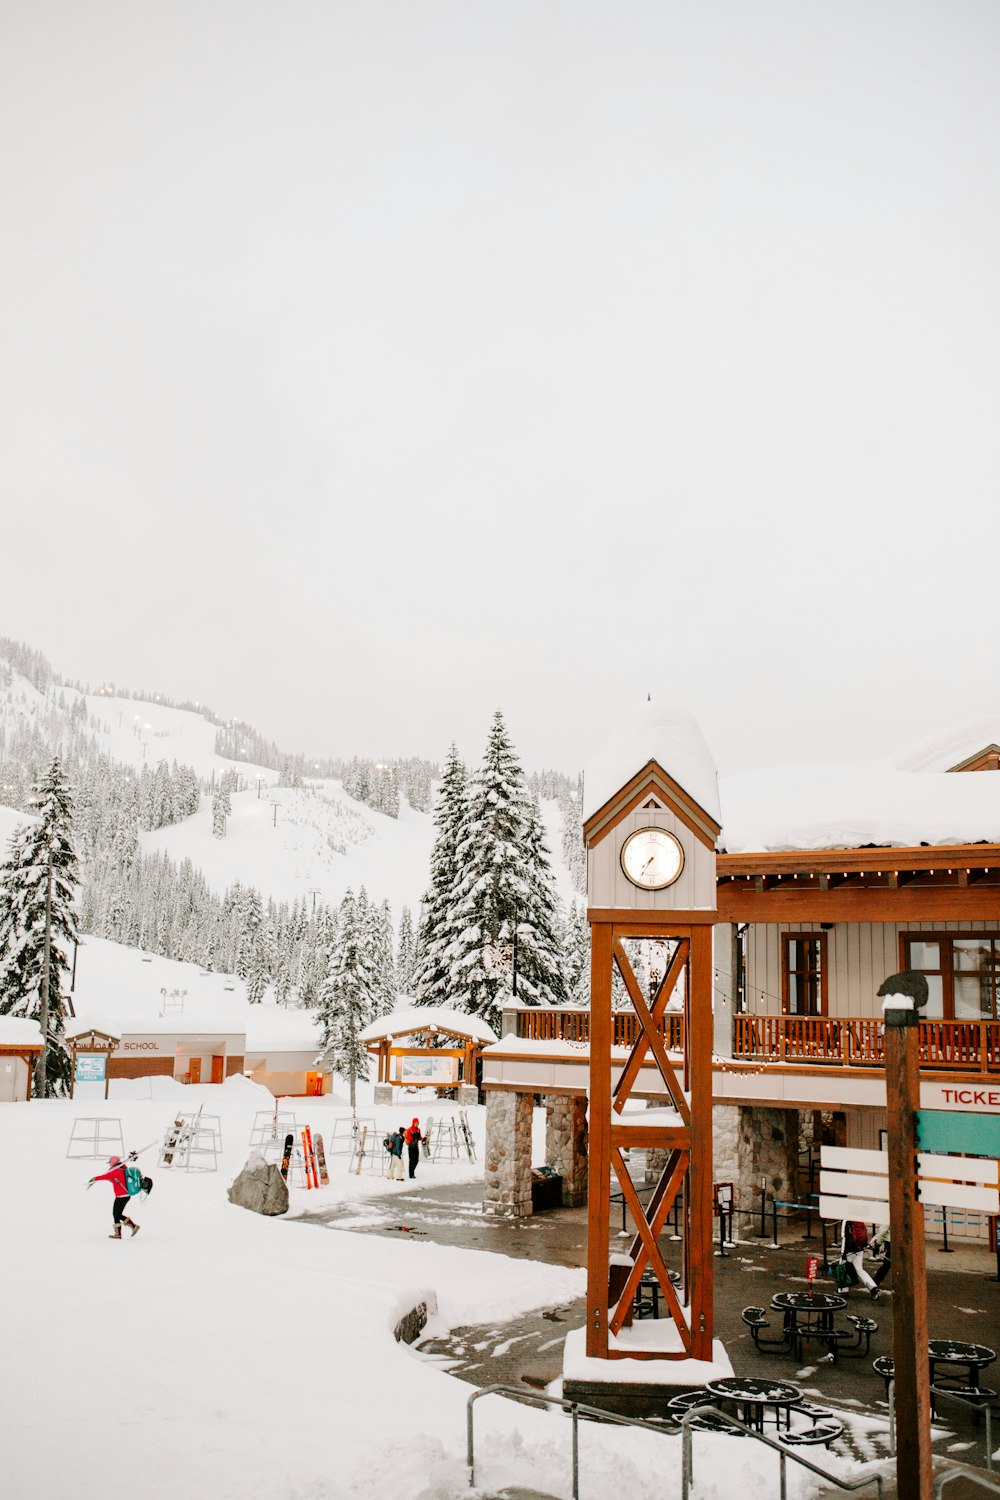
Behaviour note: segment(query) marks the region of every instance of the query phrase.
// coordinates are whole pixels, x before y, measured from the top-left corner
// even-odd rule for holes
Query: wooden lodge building
[[[714,938],[713,1177],[734,1184],[736,1205],[759,1210],[762,1192],[782,1204],[803,1201],[821,1142],[878,1148],[886,1125],[881,1012],[876,993],[884,977],[905,968],[923,971],[931,998],[921,1025],[922,1106],[1000,1113],[1000,716],[931,739],[887,760],[856,765],[814,765],[753,772],[718,779],[722,827],[717,842]],[[498,1125],[486,1137],[511,1130],[516,1096],[532,1090],[549,1105],[550,1163],[568,1176],[570,1200],[579,1202],[585,1185],[588,1010],[512,1007],[505,1011],[502,1040],[484,1054],[483,1084]],[[531,1212],[523,1159],[520,1184],[504,1183],[493,1212]],[[990,1231],[984,1216],[949,1209],[948,1234],[984,1240]],[[628,1007],[614,1017],[617,1062],[634,1040],[636,1014]],[[661,1020],[668,1051],[683,1044],[684,1006]],[[928,1210],[928,1233],[940,1235],[942,1209]]]

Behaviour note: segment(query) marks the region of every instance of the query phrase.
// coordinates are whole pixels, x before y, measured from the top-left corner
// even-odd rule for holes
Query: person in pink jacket
[[[88,1183],[88,1188],[98,1181],[108,1181],[112,1184],[115,1194],[113,1206],[113,1231],[108,1237],[121,1240],[123,1224],[131,1229],[133,1237],[141,1227],[125,1214],[125,1210],[128,1205],[130,1196],[127,1188],[125,1174],[125,1165],[116,1154],[109,1158],[109,1172],[91,1178]]]

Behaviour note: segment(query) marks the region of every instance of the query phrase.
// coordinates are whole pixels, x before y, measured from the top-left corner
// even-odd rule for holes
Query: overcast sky
[[[450,739],[478,761],[494,707],[502,706],[526,764],[576,770],[625,702],[671,696],[698,715],[721,768],[874,754],[998,704],[998,413],[1000,409],[1000,6],[993,1],[760,0],[447,2],[5,0],[0,9],[0,494],[0,631],[40,647],[65,676],[146,687],[242,716],[285,747],[317,753],[442,755]]]

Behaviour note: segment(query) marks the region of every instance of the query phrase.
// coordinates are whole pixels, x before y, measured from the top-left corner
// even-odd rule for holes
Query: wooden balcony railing
[[[884,1067],[883,1024],[880,1018],[843,1018],[737,1014],[733,1022],[733,1059],[864,1067]],[[1000,1021],[931,1020],[920,1023],[920,1058],[923,1068],[1000,1075]],[[531,1040],[589,1043],[590,1013],[587,1008],[524,1008],[516,1011],[516,1036]],[[638,1019],[633,1011],[612,1012],[614,1046],[632,1046],[638,1033]],[[664,1017],[661,1028],[668,1050],[684,1049],[684,1015],[671,1013]]]
[[[734,1057],[777,1062],[801,1062],[859,1067],[884,1065],[883,1024],[880,1018],[848,1018],[738,1015],[734,1019]],[[920,1066],[930,1069],[1000,1074],[1000,1021],[929,1020],[920,1023]]]
[[[517,1012],[517,1037],[538,1041],[564,1041],[588,1044],[590,1031],[590,1011],[582,1008],[553,1009],[540,1007],[522,1009]],[[631,1046],[639,1033],[638,1019],[634,1011],[612,1012],[613,1046]],[[671,1013],[664,1017],[660,1029],[668,1050],[683,1050],[684,1018],[682,1014]]]

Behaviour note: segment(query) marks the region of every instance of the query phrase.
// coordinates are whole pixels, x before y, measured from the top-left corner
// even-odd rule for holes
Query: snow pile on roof
[[[42,1046],[41,1027],[37,1021],[13,1016],[0,1016],[0,1046],[13,1047]]]
[[[718,846],[729,853],[890,846],[942,845],[1000,841],[1000,772],[954,773],[902,770],[886,760],[845,764],[784,766],[726,776],[722,779],[723,827]]]
[[[122,1034],[121,1026],[111,1021],[105,1016],[89,1010],[85,1017],[79,1017],[68,1022],[65,1028],[65,1034],[68,1040],[92,1032],[97,1032],[107,1036],[120,1039]]]
[[[718,776],[713,758],[697,722],[688,712],[669,703],[644,702],[619,715],[614,735],[591,756],[584,768],[583,821],[597,811],[653,759],[713,819],[721,821]]]
[[[416,1006],[411,1000],[406,1005],[373,1021],[360,1034],[360,1041],[380,1040],[384,1038],[405,1036],[421,1028],[432,1027],[440,1031],[486,1043],[497,1042],[497,1037],[490,1027],[478,1017],[452,1007],[436,1006]]]
[[[1000,745],[1000,714],[991,714],[936,733],[910,745],[887,758],[887,763],[902,771],[944,772],[952,769],[991,745]]]

